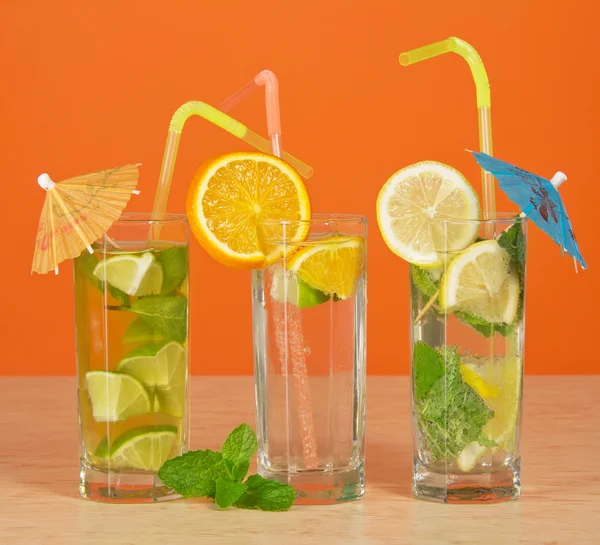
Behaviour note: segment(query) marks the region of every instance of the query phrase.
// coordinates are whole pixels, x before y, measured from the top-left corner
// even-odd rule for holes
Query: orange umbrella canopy
[[[32,271],[43,275],[53,269],[58,275],[58,264],[67,259],[72,259],[80,255],[83,250],[92,251],[91,244],[102,236],[119,217],[129,201],[132,193],[140,193],[135,189],[138,182],[139,171],[137,165],[130,164],[124,166],[92,173],[68,179],[55,184],[46,173],[37,178],[39,185],[47,191],[40,219],[33,258]]]

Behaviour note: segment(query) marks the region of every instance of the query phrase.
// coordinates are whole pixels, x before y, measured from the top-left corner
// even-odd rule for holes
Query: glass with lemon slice
[[[84,252],[74,263],[76,337],[77,345],[77,376],[79,396],[80,448],[80,494],[91,499],[109,501],[151,502],[177,497],[160,483],[156,473],[164,461],[186,451],[188,430],[188,228],[185,215],[166,215],[162,220],[152,220],[145,214],[123,214],[102,239],[93,245],[93,253]]]
[[[257,412],[257,432],[259,443],[259,471],[263,476],[289,483],[296,489],[298,503],[334,503],[358,499],[364,492],[366,256],[366,219],[360,216],[315,215],[308,221],[265,220],[261,224],[268,252],[284,256],[253,275],[253,328],[255,359]]]
[[[413,442],[413,493],[419,498],[445,502],[494,502],[517,498],[520,493],[519,427],[523,376],[526,219],[500,213],[495,220],[481,220],[478,195],[465,178],[456,170],[440,163],[428,161],[410,166],[394,174],[382,188],[377,203],[378,222],[383,238],[392,251],[410,263]]]

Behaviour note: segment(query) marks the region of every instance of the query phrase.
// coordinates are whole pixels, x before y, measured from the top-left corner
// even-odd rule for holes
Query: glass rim
[[[527,216],[521,216],[520,213],[508,212],[496,212],[496,218],[486,218],[488,219],[480,218],[473,219],[467,218],[449,218],[445,219],[441,218],[431,218],[429,221],[433,223],[446,224],[480,224],[484,225],[511,224],[527,224],[528,220]]]
[[[340,224],[367,225],[367,216],[356,214],[313,213],[310,219],[261,219],[258,224],[269,225],[281,225],[304,224],[321,224],[326,225],[330,223]]]
[[[153,212],[123,212],[119,218],[115,222],[115,224],[120,223],[137,223],[154,224],[177,223],[179,222],[188,223],[186,214],[165,213],[162,218],[153,218]]]

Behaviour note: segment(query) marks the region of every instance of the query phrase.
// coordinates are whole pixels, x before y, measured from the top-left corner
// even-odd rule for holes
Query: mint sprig
[[[187,247],[175,246],[160,251],[156,253],[156,259],[162,265],[164,274],[161,294],[166,294],[170,292],[174,289],[180,287],[187,275],[188,263]]]
[[[419,428],[425,439],[433,461],[443,460],[450,463],[470,442],[478,441],[484,446],[492,446],[492,442],[483,434],[483,430],[494,414],[477,392],[463,380],[460,370],[461,363],[457,348],[445,345],[434,349],[418,340],[415,345],[413,358],[416,408]]]
[[[290,508],[294,500],[294,489],[290,486],[271,479],[266,479],[258,475],[252,475],[244,482],[252,458],[257,448],[256,434],[248,424],[241,424],[228,435],[220,452],[205,450],[192,451],[166,461],[157,473],[164,484],[185,497],[200,497],[215,498],[215,502],[223,509],[232,506],[248,509],[260,509],[266,511],[282,511]]]

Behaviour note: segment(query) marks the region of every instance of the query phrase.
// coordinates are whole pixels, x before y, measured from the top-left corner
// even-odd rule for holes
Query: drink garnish
[[[281,511],[289,509],[293,503],[295,494],[292,486],[273,480],[264,478],[259,475],[253,475],[244,480],[249,468],[251,459],[257,448],[256,434],[248,424],[242,424],[231,432],[225,441],[220,452],[209,450],[201,450],[191,451],[166,461],[157,473],[164,484],[185,497],[201,497],[214,498],[218,506],[224,509],[230,506],[248,509],[260,509],[266,511]]]

